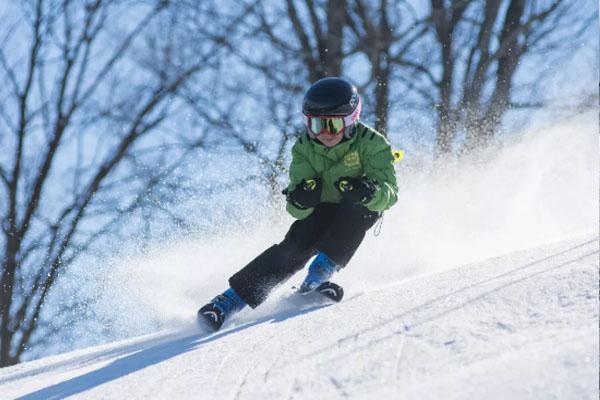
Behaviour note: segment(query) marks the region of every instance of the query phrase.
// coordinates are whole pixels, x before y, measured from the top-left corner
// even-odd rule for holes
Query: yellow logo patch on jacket
[[[354,151],[345,155],[343,159],[344,166],[348,168],[355,168],[360,167],[360,160],[358,152]]]

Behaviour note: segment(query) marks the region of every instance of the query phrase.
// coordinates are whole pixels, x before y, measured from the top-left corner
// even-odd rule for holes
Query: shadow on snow
[[[101,368],[50,386],[43,388],[18,398],[23,400],[42,399],[56,399],[63,398],[84,392],[95,387],[183,354],[195,349],[204,344],[267,322],[276,323],[315,311],[322,308],[330,306],[332,304],[321,304],[298,310],[283,312],[273,315],[267,316],[252,322],[227,330],[205,336],[201,332],[145,348],[143,343],[139,345],[142,349],[127,356],[120,358]]]

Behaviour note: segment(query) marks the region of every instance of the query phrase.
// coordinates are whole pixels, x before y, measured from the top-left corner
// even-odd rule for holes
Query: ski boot
[[[201,324],[209,326],[213,331],[218,331],[224,322],[226,318],[244,308],[246,305],[245,301],[231,288],[229,288],[222,294],[215,297],[198,311],[198,319]]]
[[[334,272],[338,271],[341,268],[333,262],[324,252],[320,252],[310,265],[308,270],[308,274],[298,290],[298,293],[303,294],[307,294],[313,292],[323,284],[329,281]]]

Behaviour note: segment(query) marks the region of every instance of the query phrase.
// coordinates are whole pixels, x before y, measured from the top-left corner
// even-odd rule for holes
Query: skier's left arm
[[[364,205],[371,211],[383,211],[390,208],[397,200],[397,195],[398,189],[394,166],[394,158],[390,143],[381,135],[376,135],[365,150],[362,158],[365,177],[375,183],[376,189],[373,198]]]
[[[290,182],[287,188],[288,191],[291,192],[306,179],[313,179],[317,177],[317,174],[315,170],[312,166],[306,154],[309,139],[307,135],[302,135],[297,141],[292,148],[292,161],[289,170],[289,176]],[[286,209],[295,219],[303,219],[309,216],[312,212],[314,208],[306,208],[308,209],[299,208],[291,202],[287,200]]]

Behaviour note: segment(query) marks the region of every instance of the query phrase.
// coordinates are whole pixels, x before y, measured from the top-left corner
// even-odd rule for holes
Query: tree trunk
[[[453,48],[453,25],[450,16],[450,12],[446,10],[442,0],[431,0],[432,12],[432,19],[441,51],[442,69],[442,76],[438,86],[439,92],[439,101],[437,105],[438,122],[436,144],[438,154],[445,154],[450,152],[452,147],[452,142],[456,134],[456,127],[454,115],[451,102],[451,98],[453,89],[453,71],[454,67]]]
[[[387,1],[383,0],[380,5],[380,22],[378,31],[377,52],[376,59],[374,65],[376,81],[375,94],[375,113],[376,119],[375,128],[387,137],[388,122],[389,118],[389,95],[390,73],[390,49],[392,41],[391,34],[391,30],[387,13]]]
[[[12,341],[14,333],[10,327],[10,310],[12,303],[14,286],[15,274],[17,266],[17,255],[19,247],[15,231],[11,230],[7,236],[5,255],[3,262],[2,276],[0,290],[0,311],[1,315],[0,330],[0,367],[16,364],[16,360],[10,354]]]
[[[325,53],[321,55],[322,68],[324,76],[340,76],[342,73],[343,49],[343,29],[346,22],[346,0],[330,0],[327,4],[327,33]]]
[[[467,135],[465,146],[466,151],[489,145],[495,136],[504,116],[509,108],[513,77],[524,49],[523,45],[518,42],[522,27],[521,22],[525,9],[525,0],[511,0],[507,9],[500,40],[500,46],[497,71],[494,91],[486,111],[479,112],[484,117],[474,121],[469,121],[471,128]]]

